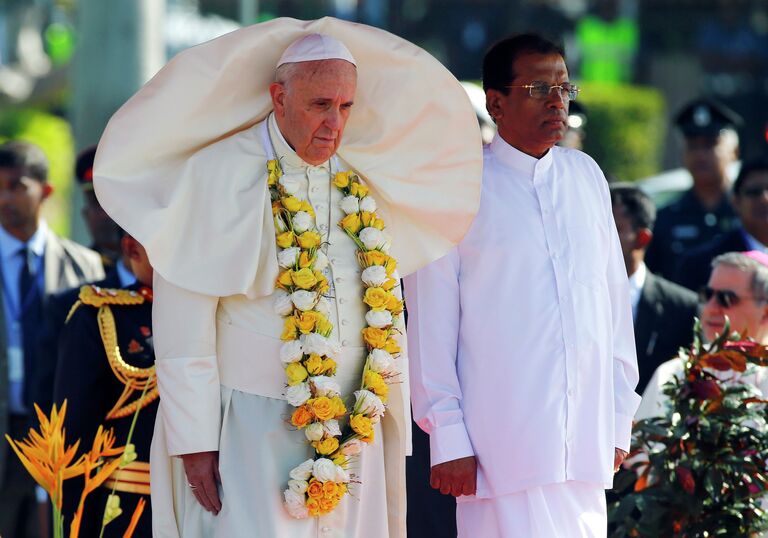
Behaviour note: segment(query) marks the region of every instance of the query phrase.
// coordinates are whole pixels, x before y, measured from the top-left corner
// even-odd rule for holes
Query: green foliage
[[[670,401],[665,416],[641,420],[635,425],[633,439],[633,469],[617,477],[616,489],[623,493],[608,509],[614,537],[670,538],[741,537],[754,536],[768,529],[768,516],[761,506],[768,484],[768,425],[766,421],[766,401],[754,385],[767,363],[768,348],[750,341],[740,341],[736,334],[731,339],[721,338],[707,346],[695,340],[692,352],[679,356],[684,365],[683,375],[665,384],[664,393]]]
[[[0,110],[0,141],[17,139],[31,142],[40,146],[48,158],[50,166],[49,179],[54,188],[54,194],[45,204],[45,217],[52,229],[60,235],[69,235],[69,207],[72,184],[72,172],[74,164],[74,142],[69,123],[62,118],[37,109],[25,108]]]
[[[587,134],[583,150],[593,157],[599,164],[606,174],[611,174],[623,181],[632,181],[658,173],[662,146],[666,131],[665,104],[661,93],[653,89],[627,85],[616,86],[597,83],[588,83],[583,85],[579,100],[586,105],[588,118],[585,130]]]

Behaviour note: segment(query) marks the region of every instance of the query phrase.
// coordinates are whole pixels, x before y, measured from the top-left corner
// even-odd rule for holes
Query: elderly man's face
[[[702,327],[705,338],[709,341],[714,340],[718,334],[723,334],[726,315],[730,321],[730,330],[735,331],[742,335],[746,332],[749,337],[762,341],[768,334],[768,308],[765,301],[758,297],[754,297],[751,287],[752,274],[728,265],[719,265],[713,269],[708,284],[709,288],[716,291],[731,291],[737,298],[730,307],[725,307],[717,302],[715,295],[702,305]]]
[[[284,137],[302,160],[312,165],[319,165],[327,161],[338,149],[353,103],[356,87],[357,74],[355,66],[345,60],[325,60],[300,63],[290,79],[284,83],[273,83],[270,87],[277,123]]]

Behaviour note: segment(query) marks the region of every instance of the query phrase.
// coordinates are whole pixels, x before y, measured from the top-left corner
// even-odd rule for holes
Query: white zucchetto
[[[324,60],[338,59],[347,61],[356,66],[355,60],[348,48],[343,43],[336,39],[327,35],[319,34],[316,33],[307,35],[296,40],[289,45],[279,60],[276,67],[289,63],[293,63]]]

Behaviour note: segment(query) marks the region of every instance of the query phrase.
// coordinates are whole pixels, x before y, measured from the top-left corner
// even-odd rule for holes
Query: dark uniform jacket
[[[118,292],[112,297],[114,290],[85,286],[81,295],[81,304],[75,309],[61,333],[58,363],[55,380],[54,399],[60,406],[66,398],[68,407],[65,422],[68,445],[81,438],[81,452],[89,450],[99,425],[114,429],[117,447],[126,445],[135,409],[141,397],[141,390],[129,390],[124,380],[132,368],[142,369],[138,381],[147,382],[151,373],[150,388],[143,401],[131,440],[138,459],[122,471],[116,490],[121,502],[122,514],[106,526],[104,537],[122,537],[139,498],[144,497],[147,504],[134,537],[151,537],[151,509],[149,503],[149,452],[158,404],[151,327],[151,291],[136,284]],[[80,534],[81,538],[98,538],[105,504],[114,482],[109,481],[88,496]],[[82,479],[76,478],[65,482],[63,511],[69,522],[76,509],[82,489]],[[145,298],[140,304],[121,304],[131,291],[131,301]],[[114,349],[111,338],[115,338],[119,353],[107,353],[107,349]],[[119,405],[115,405],[127,391],[128,397]],[[113,325],[105,309],[113,316]]]
[[[681,285],[695,292],[707,283],[712,270],[711,263],[715,257],[728,252],[743,252],[751,249],[746,239],[743,229],[738,228],[691,251],[682,257],[675,280]]]
[[[634,327],[639,373],[639,381],[636,392],[641,394],[658,366],[677,355],[679,348],[688,346],[692,343],[694,319],[698,313],[698,303],[696,294],[682,287],[653,274],[648,271],[638,305]]]
[[[719,206],[711,211],[702,206],[691,189],[682,195],[679,199],[660,210],[654,228],[654,236],[646,254],[645,263],[652,272],[671,280],[675,280],[681,256],[687,252],[704,244],[713,239],[738,227],[738,219],[728,199],[725,195]]]

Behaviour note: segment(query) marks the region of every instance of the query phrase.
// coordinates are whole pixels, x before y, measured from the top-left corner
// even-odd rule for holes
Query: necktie
[[[22,259],[22,263],[19,275],[19,314],[23,316],[23,310],[25,305],[25,301],[28,297],[33,285],[33,275],[30,266],[31,263],[29,250],[24,246],[19,252],[19,255]]]

